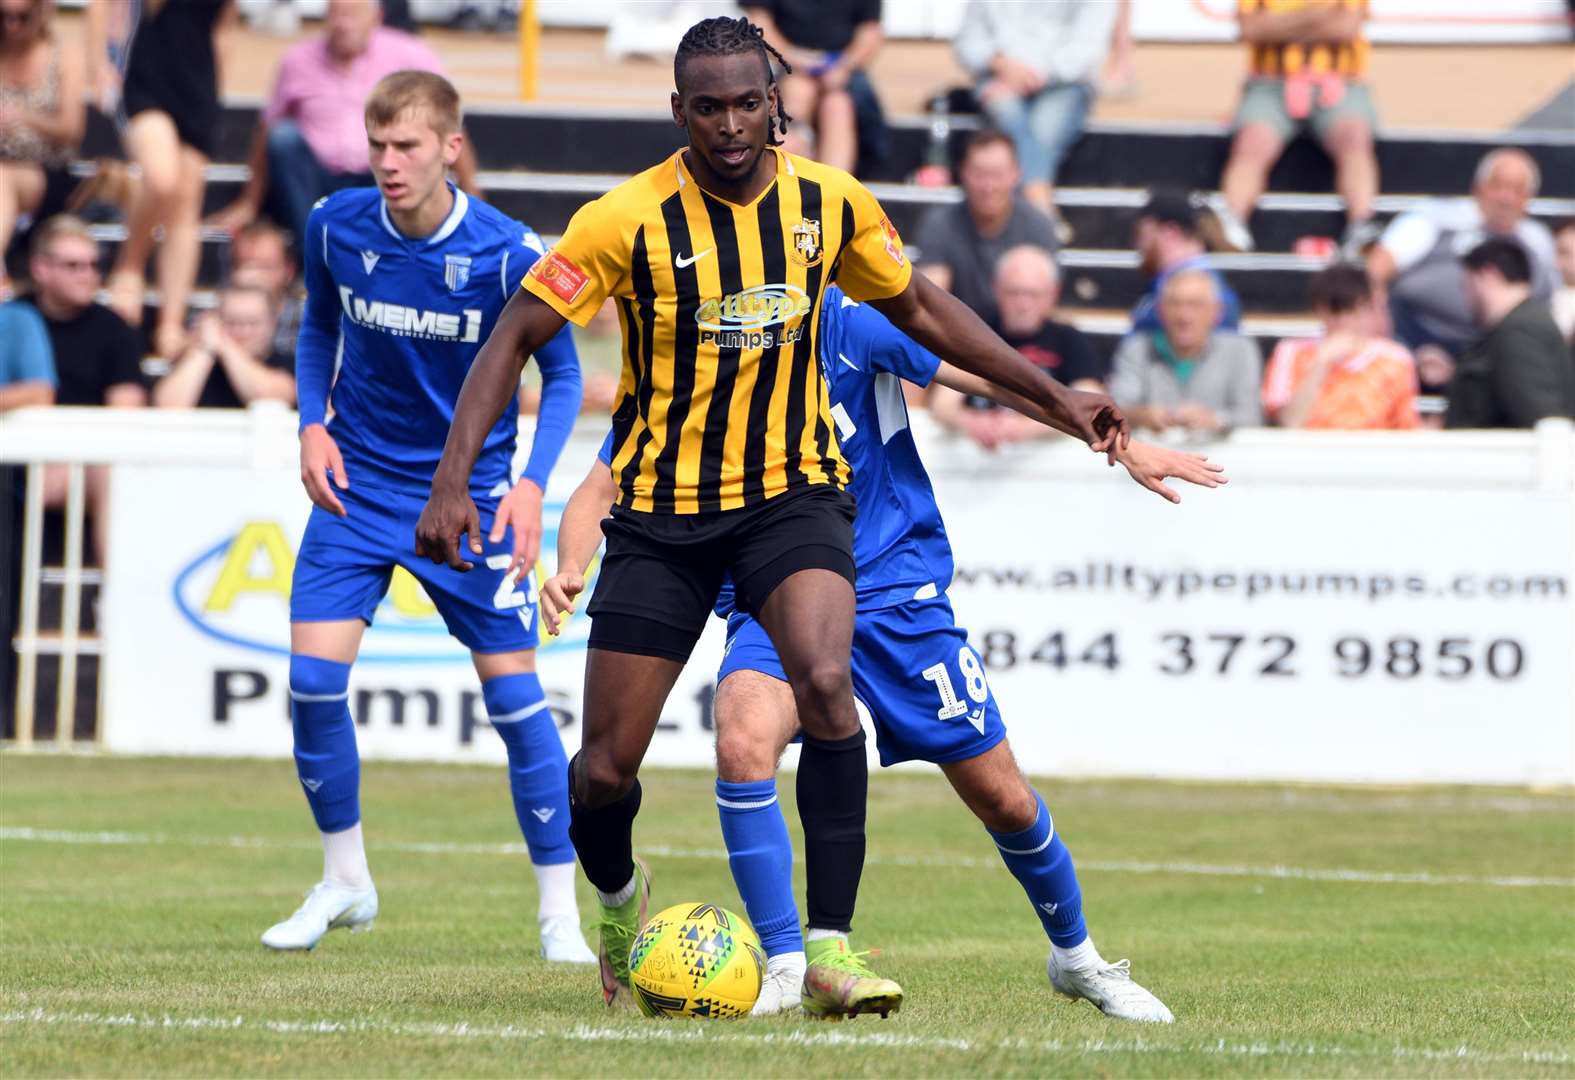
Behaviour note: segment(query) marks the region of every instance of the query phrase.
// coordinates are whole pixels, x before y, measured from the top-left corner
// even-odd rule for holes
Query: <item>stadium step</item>
[[[466,124],[485,169],[527,169],[537,172],[634,173],[661,159],[683,142],[667,113],[654,111],[578,110],[524,106],[478,106],[466,110]],[[1058,180],[1067,186],[1124,187],[1174,186],[1207,189],[1215,187],[1228,150],[1229,132],[1221,125],[1094,123],[1065,160]],[[1575,130],[1523,131],[1490,134],[1452,131],[1386,131],[1379,138],[1378,155],[1385,190],[1431,195],[1466,193],[1477,161],[1489,148],[1514,144],[1531,154],[1543,172],[1543,195],[1559,198],[1575,198]],[[1270,176],[1271,192],[1333,191],[1333,173],[1326,154],[1305,139],[1290,146]],[[884,167],[869,179],[904,180],[924,162],[930,140],[930,121],[923,116],[891,119],[892,151]],[[244,162],[260,103],[232,98],[222,113],[217,161]],[[947,119],[953,151],[980,123],[975,116],[954,116]]]

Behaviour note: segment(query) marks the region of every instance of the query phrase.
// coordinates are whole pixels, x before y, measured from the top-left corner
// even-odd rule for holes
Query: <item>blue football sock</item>
[[[1075,947],[1088,937],[1082,914],[1080,889],[1070,853],[1055,832],[1051,816],[1042,798],[1035,792],[1039,813],[1034,824],[1022,832],[1004,833],[988,830],[1008,868],[1024,888],[1053,944],[1065,948]]]
[[[290,655],[289,688],[294,736],[294,752],[299,778],[320,831],[333,834],[350,828],[359,822],[359,761],[355,729],[348,705],[348,686],[350,665],[307,655]]]
[[[715,785],[721,828],[735,882],[748,916],[768,956],[805,950],[793,893],[791,843],[778,799],[775,780],[735,783],[718,780]]]
[[[576,857],[569,836],[569,810],[567,786],[567,757],[538,677],[534,672],[495,677],[482,683],[483,697],[491,724],[502,739],[507,750],[510,788],[517,818],[533,863],[540,865],[572,863]]]

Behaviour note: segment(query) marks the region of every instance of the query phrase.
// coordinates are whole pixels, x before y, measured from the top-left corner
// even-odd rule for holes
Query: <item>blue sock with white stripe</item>
[[[775,780],[736,783],[718,780],[715,787],[722,832],[734,879],[750,920],[768,957],[805,950],[793,893],[791,842],[778,799]]]
[[[289,687],[294,738],[294,752],[299,778],[320,832],[339,833],[359,823],[359,761],[355,730],[348,704],[348,686],[350,665],[307,655],[290,655]]]
[[[576,856],[569,838],[569,810],[567,786],[567,758],[539,678],[534,672],[495,677],[481,684],[489,720],[505,744],[509,766],[509,781],[516,815],[533,863],[539,865],[573,864]]]
[[[1005,833],[988,830],[1008,868],[1023,887],[1053,945],[1063,948],[1073,948],[1088,938],[1082,914],[1080,889],[1070,853],[1055,832],[1051,816],[1042,798],[1035,792],[1039,813],[1034,824],[1021,832]]]

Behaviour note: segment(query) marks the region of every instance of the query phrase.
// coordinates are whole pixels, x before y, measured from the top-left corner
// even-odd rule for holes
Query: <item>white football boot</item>
[[[312,950],[330,929],[347,928],[353,931],[370,930],[379,910],[378,895],[373,885],[358,888],[343,886],[324,880],[314,886],[299,909],[286,920],[271,927],[261,936],[262,944],[275,950]]]
[[[768,959],[757,1000],[749,1013],[753,1016],[766,1016],[798,1010],[802,1001],[803,982],[806,963],[803,952],[793,954],[797,962],[775,963],[779,958]]]
[[[1049,979],[1055,991],[1069,998],[1087,1000],[1107,1015],[1121,1019],[1154,1023],[1174,1023],[1174,1018],[1169,1009],[1150,992],[1132,980],[1129,960],[1124,959],[1113,964],[1101,962],[1100,966],[1079,970],[1059,966],[1053,950],[1047,963]]]
[[[576,917],[563,915],[544,919],[540,925],[540,954],[547,962],[592,965],[599,963],[597,955],[588,947]]]

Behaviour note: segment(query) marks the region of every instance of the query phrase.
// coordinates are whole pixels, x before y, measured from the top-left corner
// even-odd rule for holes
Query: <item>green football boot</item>
[[[610,906],[598,900],[602,915],[594,926],[599,932],[599,965],[604,1001],[610,1007],[633,1008],[635,1004],[630,987],[629,954],[635,938],[647,919],[651,887],[651,873],[642,859],[634,858],[636,890],[627,901],[617,906]]]
[[[869,952],[851,952],[845,936],[807,942],[802,1005],[805,1011],[817,1017],[836,1020],[865,1013],[879,1013],[883,1018],[899,1010],[903,1000],[903,990],[896,982],[874,974],[866,962]]]

